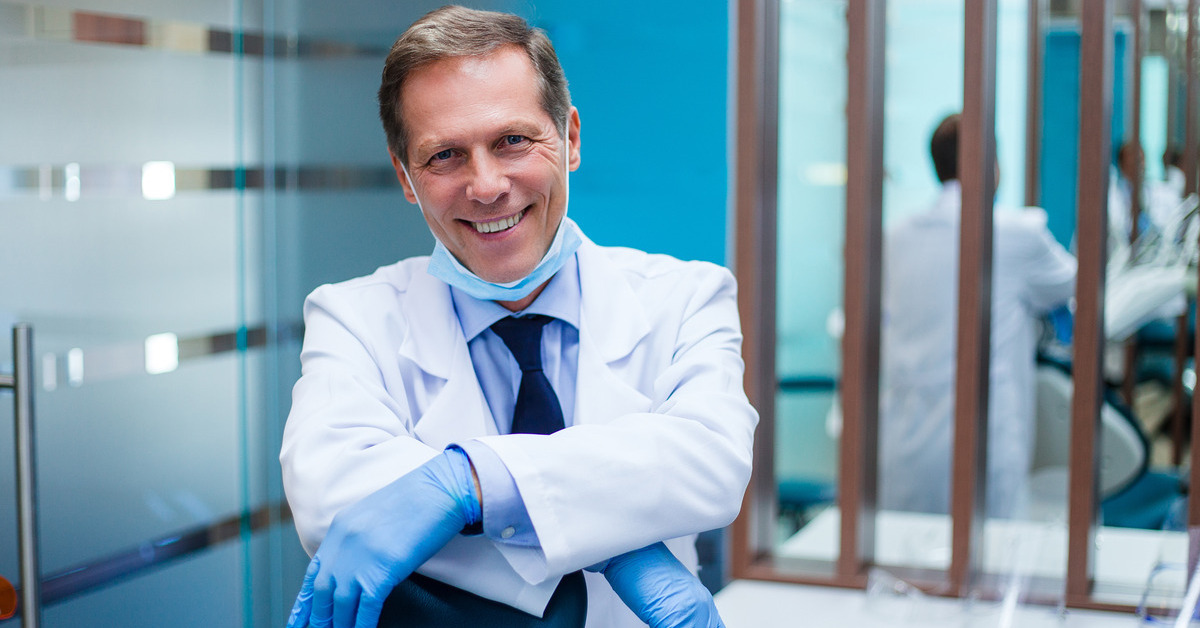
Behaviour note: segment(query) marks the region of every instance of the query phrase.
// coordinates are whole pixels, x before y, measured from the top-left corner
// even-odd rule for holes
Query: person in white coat
[[[881,509],[935,513],[948,513],[953,430],[957,295],[961,194],[958,178],[958,118],[957,114],[942,120],[931,138],[931,154],[942,189],[927,211],[907,217],[885,230],[884,250],[879,496]],[[996,209],[993,216],[993,265],[987,490],[987,507],[990,517],[1020,516],[1033,451],[1037,322],[1042,315],[1073,297],[1077,262],[1049,233],[1044,209],[1028,208],[1021,210]]]
[[[727,525],[735,518],[750,474],[756,413],[745,397],[734,277],[719,266],[593,244],[567,216],[568,175],[580,164],[580,119],[546,34],[511,15],[444,6],[417,21],[396,41],[385,64],[378,102],[392,161],[408,201],[418,204],[437,242],[432,256],[408,258],[365,277],[318,288],[306,301],[301,377],[295,386],[281,453],[285,491],[304,547],[314,555],[288,626],[374,626],[388,592],[414,571],[539,616],[563,575],[587,568],[588,627],[721,625],[711,598],[696,578],[695,533]],[[557,428],[518,434],[516,414],[535,378],[558,402]],[[533,317],[540,322],[540,365],[527,366],[497,326]]]

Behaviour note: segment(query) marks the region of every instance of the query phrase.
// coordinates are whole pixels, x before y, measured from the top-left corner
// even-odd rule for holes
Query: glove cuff
[[[450,446],[443,453],[447,460],[455,482],[454,490],[455,498],[459,505],[466,522],[461,532],[465,535],[480,535],[483,531],[481,505],[481,497],[476,490],[476,485],[474,481],[469,458],[463,450],[456,446]]]

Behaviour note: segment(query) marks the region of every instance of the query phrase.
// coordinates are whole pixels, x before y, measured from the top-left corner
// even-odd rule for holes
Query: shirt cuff
[[[528,547],[539,547],[540,543],[513,477],[498,455],[487,445],[475,440],[454,444],[467,455],[474,469],[480,485],[482,506],[483,533],[490,539],[500,543]]]

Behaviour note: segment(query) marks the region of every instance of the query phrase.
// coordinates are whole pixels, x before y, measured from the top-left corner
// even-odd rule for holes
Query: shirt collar
[[[455,309],[465,338],[469,342],[497,321],[512,315],[543,314],[563,321],[578,329],[579,325],[581,294],[577,259],[577,255],[570,255],[560,270],[550,279],[546,287],[530,306],[515,314],[494,301],[479,300],[452,286],[451,291]]]

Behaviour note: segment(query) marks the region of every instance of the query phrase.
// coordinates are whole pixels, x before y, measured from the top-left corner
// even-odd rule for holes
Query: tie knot
[[[503,341],[517,361],[522,372],[542,370],[541,349],[541,339],[544,326],[552,320],[550,316],[538,315],[530,315],[522,317],[507,317],[494,323],[491,328]]]

